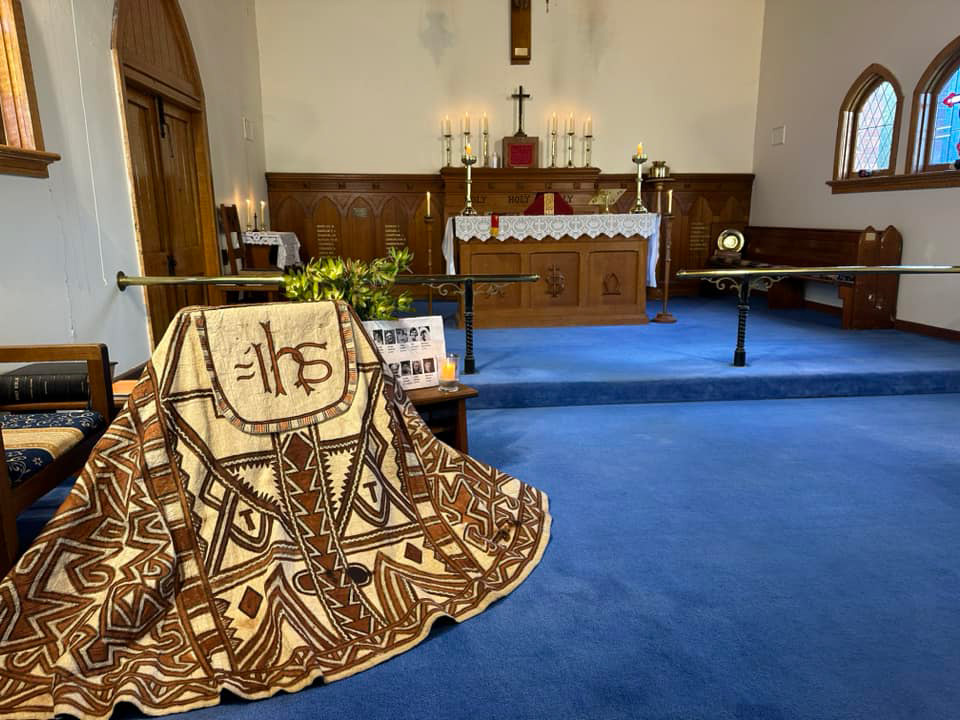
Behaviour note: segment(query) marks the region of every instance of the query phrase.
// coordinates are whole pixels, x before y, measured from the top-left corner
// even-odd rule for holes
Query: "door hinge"
[[[161,96],[156,96],[156,105],[159,129],[161,138],[166,138],[167,128],[164,101]]]

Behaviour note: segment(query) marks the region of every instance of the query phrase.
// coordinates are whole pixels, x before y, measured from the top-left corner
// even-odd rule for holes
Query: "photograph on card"
[[[435,387],[439,382],[437,369],[446,353],[442,316],[424,316],[387,321],[383,320],[364,321],[364,325],[384,359],[390,372],[404,389]]]

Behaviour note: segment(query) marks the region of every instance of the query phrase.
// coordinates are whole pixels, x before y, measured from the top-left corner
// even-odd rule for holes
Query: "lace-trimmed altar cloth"
[[[248,244],[277,246],[277,267],[282,269],[301,262],[299,251],[301,244],[296,234],[292,232],[262,231],[244,231],[243,236],[243,242]]]
[[[550,215],[500,215],[499,220],[499,234],[494,238],[490,232],[490,216],[484,215],[450,217],[445,228],[442,248],[448,274],[456,274],[454,238],[463,242],[478,241],[483,242],[513,240],[520,242],[530,239],[540,241],[546,238],[613,237],[620,235],[628,238],[639,235],[648,238],[647,286],[656,288],[656,273],[659,251],[659,237],[660,215],[656,213],[604,213],[598,214]]]
[[[538,564],[549,538],[548,499],[542,492],[439,442],[419,418],[348,305],[325,302],[186,309],[177,314],[121,413],[104,434],[64,504],[0,586],[0,718],[48,718],[60,712],[86,720],[107,719],[116,703],[126,700],[153,716],[217,704],[223,689],[249,699],[305,688],[317,677],[337,681],[419,644],[439,616],[465,620],[512,591]]]

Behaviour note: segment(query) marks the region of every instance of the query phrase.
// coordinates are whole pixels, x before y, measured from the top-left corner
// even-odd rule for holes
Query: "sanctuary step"
[[[712,298],[677,298],[669,306],[679,321],[673,325],[477,329],[476,334],[477,374],[465,377],[480,395],[467,403],[470,409],[717,400],[773,399],[803,397],[862,396],[960,392],[960,343],[893,330],[842,331],[838,317],[806,309],[769,311],[761,297],[751,307],[748,335],[750,353],[748,366],[737,369],[730,364],[733,344],[730,321],[737,300],[732,296]],[[447,317],[447,350],[464,353],[464,334],[452,324],[453,304],[435,303],[434,311]]]

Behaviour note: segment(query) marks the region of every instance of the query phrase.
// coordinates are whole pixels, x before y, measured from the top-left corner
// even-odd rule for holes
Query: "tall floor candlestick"
[[[669,290],[671,277],[671,247],[672,225],[672,201],[673,189],[666,190],[667,197],[666,212],[661,214],[660,223],[660,234],[663,248],[662,261],[663,272],[661,286],[661,292],[662,308],[651,321],[659,323],[676,323],[676,317],[668,311]],[[669,178],[658,178],[654,181],[657,200],[657,208],[660,213],[663,203],[664,185],[674,182]]]
[[[645,154],[635,154],[631,159],[637,166],[637,190],[636,201],[631,213],[646,213],[650,211],[644,205],[642,199],[642,166],[648,159]]]
[[[471,168],[477,161],[477,157],[473,155],[469,154],[469,145],[467,150],[461,159],[466,168],[466,185],[465,189],[466,195],[466,204],[461,213],[463,215],[476,215],[477,211],[472,207],[471,192],[472,179]]]
[[[433,274],[432,266],[433,244],[434,244],[432,226],[434,219],[430,214],[429,199],[429,191],[428,193],[428,200],[427,213],[423,218],[425,226],[425,234],[427,246],[427,270],[429,275]],[[428,284],[428,314],[433,315],[433,287]]]

